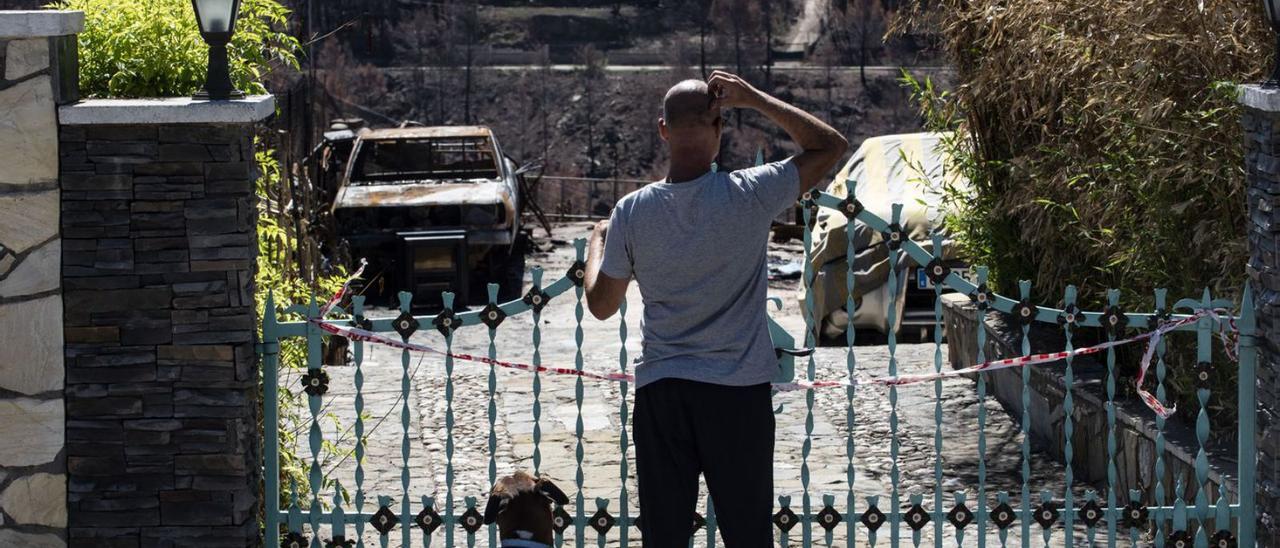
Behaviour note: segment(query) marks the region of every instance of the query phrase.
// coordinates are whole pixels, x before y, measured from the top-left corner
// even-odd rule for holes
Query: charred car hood
[[[370,185],[347,185],[333,204],[335,209],[362,207],[397,206],[466,205],[511,204],[511,193],[508,187],[501,181],[483,179],[463,182],[419,182]]]

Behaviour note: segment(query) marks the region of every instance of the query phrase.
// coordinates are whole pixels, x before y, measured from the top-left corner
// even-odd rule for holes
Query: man
[[[670,148],[669,176],[624,197],[615,207],[610,220],[597,225],[591,237],[585,284],[588,305],[595,318],[606,319],[617,311],[631,278],[636,278],[643,299],[643,351],[636,367],[636,391],[633,417],[642,534],[645,547],[670,548],[687,546],[692,530],[700,473],[706,478],[726,547],[747,548],[771,546],[772,480],[774,428],[770,384],[778,366],[766,324],[767,268],[766,254],[771,220],[792,205],[800,194],[817,185],[847,150],[847,140],[817,118],[762,92],[735,75],[716,70],[705,83],[697,80],[682,81],[667,92],[657,129]],[[719,150],[723,121],[721,109],[752,108],[780,126],[804,151],[786,160],[728,173],[710,170]]]

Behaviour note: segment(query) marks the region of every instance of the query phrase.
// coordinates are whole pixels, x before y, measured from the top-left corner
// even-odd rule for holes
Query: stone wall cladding
[[[1249,217],[1248,228],[1250,255],[1248,270],[1256,301],[1260,334],[1260,357],[1258,367],[1258,426],[1260,431],[1259,444],[1258,482],[1259,506],[1262,515],[1259,533],[1259,546],[1280,546],[1280,247],[1276,244],[1280,235],[1280,104],[1260,104],[1243,108],[1242,124],[1244,136],[1246,180]]]
[[[0,146],[4,160],[0,172],[0,546],[53,547],[66,545],[66,468],[63,385],[62,297],[59,276],[61,252],[57,158],[56,88],[49,53],[53,38],[38,37],[0,38]]]
[[[252,283],[256,254],[254,182],[256,176],[251,125],[63,126],[60,132],[65,330],[69,538],[72,546],[149,546],[184,538],[199,538],[202,546],[244,546],[257,543],[260,476],[256,363],[253,348],[255,325]]]

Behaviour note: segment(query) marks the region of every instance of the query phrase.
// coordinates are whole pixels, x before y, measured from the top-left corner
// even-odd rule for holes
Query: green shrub
[[[143,97],[188,96],[200,90],[204,84],[207,62],[207,47],[200,36],[191,2],[187,0],[65,0],[54,3],[50,7],[85,11],[85,29],[79,36],[80,68],[80,92],[87,97]],[[244,0],[229,50],[231,78],[237,89],[250,93],[265,93],[263,78],[273,64],[296,68],[297,40],[283,31],[289,10],[274,0]]]
[[[314,284],[308,282],[296,271],[285,267],[291,262],[286,258],[297,257],[299,238],[287,225],[288,216],[279,205],[279,191],[285,183],[283,171],[273,152],[258,144],[256,158],[262,174],[256,184],[259,208],[257,227],[258,259],[255,274],[255,304],[258,330],[261,334],[261,319],[267,314],[279,314],[278,310],[265,310],[267,294],[273,294],[279,311],[293,304],[307,304],[313,295],[319,300],[327,299],[339,289],[345,279],[343,272],[316,276]],[[307,501],[311,493],[309,481],[310,455],[298,452],[310,426],[310,414],[306,411],[307,397],[296,383],[288,386],[282,381],[278,393],[279,424],[261,427],[278,427],[280,432],[280,462],[281,508],[288,508],[290,484],[297,485],[298,501]],[[334,439],[324,439],[319,460],[323,473],[323,492],[332,493],[333,482],[328,473],[354,451],[355,441],[344,435],[341,450]],[[297,336],[281,340],[278,361],[280,371],[291,370],[296,373],[308,369],[306,339]],[[337,425],[337,418],[332,412],[324,412],[319,420]],[[305,319],[298,315],[281,316],[281,321],[299,321]],[[334,427],[333,431],[348,432],[344,428]]]
[[[1104,304],[1107,287],[1122,290],[1121,304],[1128,311],[1152,310],[1155,288],[1168,288],[1170,305],[1180,298],[1198,298],[1207,286],[1216,297],[1238,298],[1245,281],[1247,219],[1240,122],[1234,83],[1258,81],[1269,67],[1272,42],[1257,0],[1204,0],[1196,3],[1141,0],[941,0],[899,22],[899,28],[933,29],[956,72],[953,91],[943,93],[924,82],[909,79],[932,130],[957,130],[957,138],[947,143],[956,165],[972,182],[976,197],[952,196],[950,225],[972,262],[990,266],[994,285],[1003,293],[1015,293],[1018,279],[1032,280],[1037,302],[1060,303],[1066,285],[1079,286],[1081,306],[1098,311]],[[1186,372],[1195,355],[1176,343],[1178,365],[1170,381],[1182,412],[1193,413],[1199,408]],[[1213,393],[1234,394],[1228,366]],[[1214,419],[1229,424],[1232,409]]]

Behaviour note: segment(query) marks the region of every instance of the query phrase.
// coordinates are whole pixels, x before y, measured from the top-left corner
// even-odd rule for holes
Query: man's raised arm
[[[833,128],[812,115],[756,89],[740,77],[717,69],[708,79],[709,89],[714,99],[713,105],[722,108],[751,108],[757,110],[784,129],[793,141],[804,150],[793,159],[799,173],[800,184],[799,192],[803,194],[825,180],[827,175],[847,150],[849,142]]]

